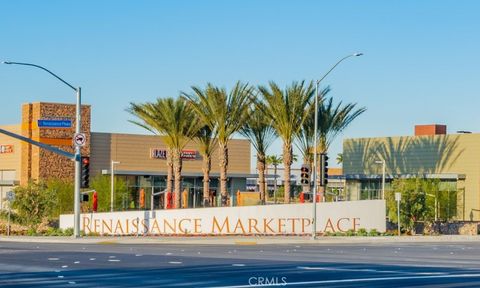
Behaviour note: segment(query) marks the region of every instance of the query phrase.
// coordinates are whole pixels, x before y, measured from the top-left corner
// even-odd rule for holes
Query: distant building
[[[386,170],[386,191],[391,193],[390,184],[394,178],[421,177],[439,179],[441,184],[442,193],[446,193],[451,205],[446,213],[453,214],[453,219],[466,220],[480,220],[480,134],[447,134],[447,127],[443,125],[416,125],[414,136],[345,139],[343,145],[343,166],[346,183],[346,200],[381,199],[382,171],[382,161],[385,160]]]
[[[90,132],[90,106],[84,105],[82,109],[82,131],[87,137],[86,145],[82,149],[82,156],[90,156],[90,179],[99,174],[111,174],[111,161],[120,161],[115,166],[115,175],[126,180],[129,187],[133,191],[143,188],[147,194],[147,207],[150,207],[150,193],[163,191],[166,187],[166,147],[161,136]],[[0,210],[3,206],[3,200],[8,192],[18,185],[27,183],[31,180],[38,180],[51,178],[73,180],[74,176],[74,162],[67,158],[10,137],[0,134]],[[1,128],[46,144],[52,145],[68,152],[74,153],[72,138],[75,131],[75,105],[67,104],[36,102],[22,105],[22,124],[1,126]],[[251,144],[248,140],[233,139],[229,141],[228,191],[235,199],[237,190],[246,191],[246,178],[257,176],[250,174]],[[203,186],[202,159],[195,142],[191,141],[183,151],[182,189],[187,189],[189,207],[201,206],[203,195]],[[210,186],[211,192],[218,199],[220,195],[219,190],[219,167],[217,153],[213,153]],[[160,205],[159,196],[155,196],[155,209]]]

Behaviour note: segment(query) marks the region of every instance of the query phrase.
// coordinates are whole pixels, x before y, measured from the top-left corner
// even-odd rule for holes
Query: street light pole
[[[77,145],[75,147],[75,160],[74,200],[74,232],[73,237],[76,238],[80,237],[80,189],[81,167],[81,147]],[[81,133],[81,88],[79,87],[77,88],[72,85],[61,78],[49,70],[39,65],[28,63],[15,62],[7,61],[3,61],[3,64],[29,66],[37,68],[45,71],[53,76],[63,83],[68,86],[76,92],[76,133]]]
[[[116,164],[120,164],[120,162],[111,160],[111,199],[110,198],[111,206],[111,212],[115,211],[114,210],[114,165]]]
[[[378,160],[374,162],[377,164],[382,164],[382,198],[381,198],[382,200],[385,199],[385,180],[386,168],[386,164],[385,160]]]
[[[318,152],[317,150],[318,142],[317,144],[318,116],[318,108],[319,86],[322,80],[328,75],[342,62],[348,58],[362,56],[364,53],[353,53],[355,54],[348,55],[339,60],[327,73],[325,73],[323,77],[316,81],[315,93],[315,97],[314,126],[314,148],[313,179],[314,183],[313,184],[312,199],[313,212],[312,231],[312,240],[316,239],[316,219],[317,221],[316,210],[317,182],[316,180],[317,176],[317,156]]]

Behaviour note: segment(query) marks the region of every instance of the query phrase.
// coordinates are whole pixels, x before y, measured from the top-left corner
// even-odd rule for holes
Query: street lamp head
[[[361,56],[364,54],[362,53],[354,53],[353,56],[357,56],[355,57]]]
[[[9,61],[2,61],[2,64],[13,64]]]

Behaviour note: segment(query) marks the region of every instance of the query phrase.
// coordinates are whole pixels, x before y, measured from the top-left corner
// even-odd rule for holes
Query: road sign
[[[401,201],[401,193],[397,192],[395,194],[395,200],[397,201]]]
[[[85,133],[76,133],[74,136],[73,141],[76,147],[77,146],[84,146],[86,142],[86,137]]]
[[[13,191],[9,191],[6,193],[6,197],[8,201],[13,201],[15,198],[15,193]]]
[[[39,119],[37,122],[38,127],[43,128],[71,128],[72,126],[72,121],[68,119],[59,119],[55,120],[49,119]]]

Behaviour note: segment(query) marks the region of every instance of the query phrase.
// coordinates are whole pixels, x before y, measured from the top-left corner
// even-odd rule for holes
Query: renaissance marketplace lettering
[[[119,212],[81,214],[81,229],[86,233],[96,233],[104,235],[136,235],[140,234],[157,235],[269,235],[310,234],[312,229],[311,204],[290,204],[286,205],[251,206],[243,207],[208,208]],[[359,201],[324,203],[317,203],[317,220],[316,227],[318,232],[345,232],[349,230],[357,230],[361,228],[385,231],[385,200],[370,200],[368,201]],[[60,215],[60,227],[64,229],[73,226],[73,215]]]

